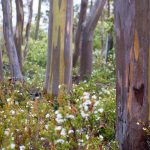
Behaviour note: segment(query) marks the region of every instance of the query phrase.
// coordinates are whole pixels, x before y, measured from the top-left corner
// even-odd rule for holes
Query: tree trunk
[[[86,79],[90,77],[92,72],[92,57],[93,41],[93,34],[97,24],[100,16],[101,16],[103,8],[105,4],[106,0],[97,0],[94,5],[85,21],[83,29],[83,32],[82,37],[83,35],[82,44],[81,52],[80,63],[80,76],[81,80],[82,80]]]
[[[45,84],[45,88],[47,92],[48,93],[49,93],[51,97],[56,97],[61,95],[63,93],[60,93],[59,85],[64,85],[65,89],[69,90],[71,89],[72,81],[72,74],[71,76],[72,70],[72,27],[73,7],[73,0],[51,0],[50,3],[49,25],[49,38],[48,49],[47,68]]]
[[[117,136],[121,150],[148,150],[146,142],[146,138],[143,128],[142,130],[142,125],[137,125],[137,122],[141,121],[147,125],[150,120],[150,34],[149,30],[150,24],[150,4],[149,0],[134,0],[130,1],[122,0],[115,0],[115,21],[116,43],[116,63],[117,85],[117,130]]]
[[[24,59],[25,59],[28,53],[29,41],[30,35],[30,31],[32,19],[33,11],[33,0],[29,0],[28,3],[29,6],[28,7],[29,16],[28,17],[28,22],[26,26],[25,40],[25,44],[24,55]]]
[[[12,21],[13,15],[12,16],[13,11],[12,2],[12,0],[10,0],[10,11],[11,21],[10,19],[12,31],[13,33],[13,25]]]
[[[0,49],[0,83],[3,79],[3,68],[2,55],[2,51]]]
[[[77,27],[76,35],[75,40],[75,48],[73,56],[73,66],[75,67],[76,64],[78,60],[78,58],[80,54],[81,47],[82,35],[82,30],[83,22],[85,21],[86,15],[88,4],[88,0],[82,0],[81,3],[80,11],[79,15],[79,19]]]
[[[42,0],[39,0],[38,9],[37,19],[35,33],[35,39],[36,41],[39,37],[39,27],[41,15],[41,8]]]
[[[22,75],[20,68],[20,67],[19,63],[16,49],[15,45],[12,31],[11,27],[11,23],[10,19],[11,21],[10,12],[10,1],[7,1],[3,0],[2,2],[3,16],[3,28],[4,36],[6,47],[8,54],[10,63],[10,67],[12,76],[12,78],[18,79],[22,79],[23,78]]]
[[[15,43],[17,51],[19,63],[20,65],[21,70],[22,68],[22,52],[23,36],[23,32],[24,18],[23,3],[23,1],[21,0],[15,0],[16,6],[16,20],[17,20],[15,33],[14,40],[15,38]]]
[[[105,63],[109,62],[108,61],[108,56],[110,51],[113,47],[113,36],[111,31],[110,33],[108,33],[106,41],[106,50],[105,59]]]

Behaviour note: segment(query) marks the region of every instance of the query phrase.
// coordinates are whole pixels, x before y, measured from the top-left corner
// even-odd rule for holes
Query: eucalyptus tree
[[[3,30],[5,43],[7,51],[7,52],[9,59],[10,66],[12,78],[18,79],[22,79],[23,78],[20,67],[18,59],[17,52],[14,40],[14,38],[12,30],[11,22],[10,7],[10,1],[8,0],[2,0],[1,3],[2,3],[3,17]]]
[[[15,0],[16,8],[16,28],[14,38],[17,51],[18,58],[20,66],[21,70],[22,68],[22,51],[23,39],[23,35],[24,19],[24,14],[23,5],[23,1],[21,0]]]
[[[33,13],[33,0],[28,0],[28,19],[26,27],[25,38],[25,46],[24,53],[24,57],[25,59],[28,53],[29,44],[30,32],[31,25]]]
[[[87,16],[84,23],[82,31],[82,44],[81,49],[80,66],[80,76],[81,80],[82,80],[86,79],[90,77],[92,72],[92,58],[93,42],[93,34],[99,19],[102,13],[102,11],[106,2],[106,0],[96,0],[93,7],[92,6],[91,10]]]
[[[50,94],[51,97],[56,97],[54,96],[61,98],[62,95],[64,91],[60,91],[59,85],[63,85],[66,90],[70,90],[72,85],[72,28],[73,8],[73,0],[50,0],[49,22],[48,45],[47,66],[47,67],[45,83],[45,88],[46,92]]]
[[[150,34],[149,30],[150,24],[150,4],[149,0],[134,0],[130,1],[122,0],[115,0],[115,18],[116,52],[116,63],[117,85],[116,93],[117,95],[117,136],[121,150],[148,150],[146,133],[143,129],[143,126],[148,126],[150,119]]]
[[[82,41],[82,32],[83,24],[85,20],[88,6],[88,0],[81,0],[81,3],[79,15],[79,19],[77,27],[77,29],[75,37],[75,48],[73,56],[73,66],[75,66],[78,60],[80,54]]]

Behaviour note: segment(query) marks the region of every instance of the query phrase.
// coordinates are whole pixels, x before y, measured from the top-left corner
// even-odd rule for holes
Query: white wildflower
[[[14,149],[15,148],[15,144],[13,142],[10,146],[11,149]]]
[[[67,114],[66,118],[70,119],[74,119],[75,117],[75,116]]]
[[[62,127],[60,126],[56,126],[55,128],[56,132],[58,129],[58,131],[62,129]]]
[[[65,141],[63,139],[59,139],[55,141],[56,144],[59,143],[63,144]]]
[[[89,139],[89,135],[86,135],[86,139],[88,140]]]
[[[61,119],[57,118],[55,119],[58,124],[59,122],[59,124],[64,122],[65,120],[66,119]]]
[[[88,118],[86,117],[90,116],[83,111],[81,111],[81,116],[84,118]]]
[[[49,126],[47,124],[46,126],[45,124],[45,128],[47,131]]]
[[[92,99],[96,100],[94,99],[97,99],[96,95],[94,95],[93,94]]]
[[[19,148],[19,150],[25,150],[25,146],[23,145],[22,144]]]
[[[99,137],[101,141],[103,140],[103,136],[101,134]]]
[[[14,112],[16,111],[12,110],[9,112],[13,115],[16,113]]]
[[[85,106],[91,105],[92,102],[90,100],[86,100],[83,104],[84,106],[87,105]]]
[[[69,130],[68,133],[69,134],[74,133],[74,131],[73,130]]]
[[[10,130],[8,127],[4,132],[5,135],[8,136],[9,136]]]
[[[97,110],[99,111],[97,112],[103,113],[104,109],[103,108],[101,108]]]
[[[60,135],[65,136],[66,134],[66,130],[63,128],[61,131]]]
[[[47,113],[45,117],[48,118],[51,116],[48,114]]]

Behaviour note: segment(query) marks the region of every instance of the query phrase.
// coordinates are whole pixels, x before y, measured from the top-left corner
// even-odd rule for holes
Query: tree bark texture
[[[141,121],[147,125],[150,120],[150,29],[149,31],[150,23],[150,0],[134,0],[130,1],[122,0],[115,0],[115,21],[116,43],[116,67],[117,83],[116,88],[117,96],[117,136],[121,150],[148,150],[146,142],[146,137],[141,125],[137,125],[137,121]]]
[[[51,0],[50,2],[49,31],[48,55],[47,62],[47,71],[46,76],[45,87],[46,91],[51,95],[49,96],[55,97],[59,96],[63,93],[60,93],[59,85],[64,85],[67,90],[71,90],[72,80],[72,31],[72,27],[73,7],[73,0]]]
[[[23,1],[21,0],[15,0],[16,6],[16,27],[14,39],[15,39],[15,43],[17,51],[19,63],[20,65],[21,70],[22,68],[22,50],[23,38],[23,34],[24,18],[23,3]]]
[[[97,0],[94,5],[86,19],[83,27],[82,40],[81,56],[80,59],[80,76],[81,80],[82,80],[86,79],[90,77],[92,72],[92,58],[93,42],[93,34],[97,24],[100,16],[101,16],[103,8],[106,2],[106,0]]]
[[[2,50],[0,48],[0,83],[3,79],[3,67],[2,54]]]
[[[12,78],[21,79],[22,79],[22,74],[21,72],[19,63],[17,54],[16,47],[14,41],[14,39],[11,27],[11,23],[10,8],[10,1],[6,1],[4,0],[2,1],[3,17],[3,26],[4,38],[7,51],[9,58],[10,67],[12,76]]]
[[[81,3],[79,16],[79,20],[78,22],[76,34],[75,39],[75,48],[73,56],[73,66],[75,66],[78,60],[80,53],[81,48],[82,34],[82,27],[86,17],[86,15],[88,4],[88,0],[82,0]]]
[[[35,33],[35,39],[36,41],[39,37],[39,28],[41,16],[41,8],[42,0],[39,0],[38,9],[37,19]]]
[[[24,53],[24,57],[25,59],[28,53],[29,44],[30,32],[31,25],[33,12],[33,0],[29,0],[28,3],[29,6],[28,7],[29,16],[28,17],[28,21],[26,27],[25,40],[25,46]]]

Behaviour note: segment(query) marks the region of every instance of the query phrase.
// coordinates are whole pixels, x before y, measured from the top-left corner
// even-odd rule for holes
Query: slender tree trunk
[[[42,0],[39,0],[38,9],[37,19],[35,33],[35,39],[36,41],[39,37],[39,27],[41,16],[41,8]]]
[[[13,16],[12,12],[13,13],[12,0],[10,0],[10,11],[11,19],[11,23],[12,33],[13,31],[13,25],[12,20]]]
[[[90,77],[92,72],[92,58],[93,42],[93,34],[97,24],[100,16],[101,16],[103,8],[105,4],[106,0],[97,0],[94,5],[85,21],[85,23],[83,28],[83,32],[82,37],[83,35],[82,44],[81,52],[80,63],[80,76],[81,80],[82,80],[86,79]]]
[[[82,30],[83,22],[85,21],[86,15],[88,4],[88,0],[82,0],[81,3],[80,11],[79,16],[79,21],[77,27],[76,35],[75,40],[75,48],[73,56],[73,66],[75,66],[78,60],[78,58],[80,54],[81,47],[82,35]]]
[[[47,92],[48,93],[49,93],[51,97],[55,97],[59,96],[60,97],[62,93],[60,93],[59,85],[64,85],[66,90],[70,90],[72,85],[72,34],[72,27],[73,7],[73,0],[51,0],[50,3],[49,25],[49,38],[48,49],[47,68],[45,84],[45,88]]]
[[[11,27],[11,23],[10,19],[11,21],[10,10],[10,1],[6,1],[4,0],[2,1],[3,17],[3,28],[4,36],[6,47],[8,54],[9,58],[10,66],[12,77],[13,78],[18,79],[22,79],[23,77],[21,72],[19,63],[16,49],[15,45],[12,31]]]
[[[29,0],[28,3],[29,6],[28,7],[29,16],[28,17],[28,22],[26,26],[25,40],[25,46],[24,53],[24,57],[25,59],[28,53],[29,41],[30,35],[30,31],[32,19],[33,11],[33,0]]]
[[[15,35],[14,37],[17,51],[19,63],[20,65],[21,70],[22,68],[22,50],[23,38],[23,34],[24,18],[23,3],[23,1],[21,0],[15,0],[16,6],[16,21],[17,19],[16,28]]]
[[[113,47],[113,39],[112,32],[111,32],[109,33],[108,33],[106,41],[106,50],[105,59],[105,63],[109,62],[108,61],[108,56],[110,51]]]
[[[117,85],[117,90],[116,88],[117,96],[117,136],[121,150],[148,150],[146,140],[146,136],[143,129],[143,125],[137,125],[137,122],[142,121],[146,125],[148,125],[148,121],[150,121],[150,34],[149,30],[150,24],[150,4],[149,0],[134,0],[130,1],[122,0],[115,0],[115,21],[116,43],[116,63]]]
[[[2,51],[0,49],[0,83],[3,79],[3,68],[2,55]]]

